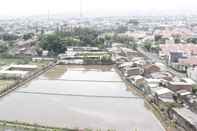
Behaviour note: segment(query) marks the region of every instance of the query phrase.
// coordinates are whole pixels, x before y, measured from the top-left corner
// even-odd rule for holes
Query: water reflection
[[[95,130],[99,128],[104,129],[114,129],[122,131],[129,131],[137,128],[141,131],[163,131],[161,124],[157,121],[153,115],[144,105],[143,99],[133,94],[133,92],[128,92],[125,85],[119,76],[111,66],[57,66],[52,69],[23,87],[26,88],[20,88],[13,93],[0,100],[0,120],[16,121],[32,123],[32,124],[37,123],[43,125],[74,128],[78,127],[83,128],[91,128]],[[131,98],[119,98],[121,97],[133,97]],[[97,96],[103,96],[101,97],[95,97]],[[87,97],[92,96],[94,97]]]
[[[52,69],[45,73],[46,74],[42,75],[48,79],[56,79],[60,78],[63,74],[65,74],[67,70],[67,67],[65,66],[60,65],[56,66]]]

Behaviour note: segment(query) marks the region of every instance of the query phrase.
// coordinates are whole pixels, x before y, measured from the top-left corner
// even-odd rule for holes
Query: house
[[[129,76],[138,75],[142,75],[143,73],[143,69],[139,67],[127,67],[123,69],[124,76],[129,77]]]
[[[174,77],[174,76],[175,75],[170,72],[164,71],[166,72],[162,71],[164,72],[159,72],[151,73],[150,76],[151,78],[156,79],[162,79],[168,81],[172,81]]]
[[[49,52],[48,50],[43,50],[42,53],[43,58],[44,57],[48,56]]]
[[[180,95],[181,99],[184,103],[185,105],[186,103],[187,107],[191,108],[189,109],[191,110],[196,113],[197,113],[197,96],[192,94],[190,93],[192,92],[182,92],[184,93],[180,93],[179,97]]]
[[[183,59],[184,58],[180,59],[179,59],[178,63],[182,65],[184,65],[188,67],[192,67],[197,66],[197,57],[195,56],[191,56],[191,57]]]
[[[171,60],[169,61],[177,61],[177,57],[189,57],[193,55],[197,55],[197,45],[192,44],[188,43],[186,44],[164,44],[160,45],[160,47],[161,51],[159,52],[160,56],[166,57],[167,55],[167,58],[170,58],[170,52],[172,56],[171,55]]]
[[[167,88],[163,87],[159,86],[161,87],[153,88],[151,88],[151,92],[152,96],[154,96],[155,103],[159,105],[161,102],[164,103],[174,103],[175,102],[173,97],[175,93]]]
[[[181,127],[186,131],[197,131],[197,114],[188,109],[184,107],[182,108],[174,108],[170,111],[170,115],[171,119],[174,119],[172,120],[176,121],[177,125]]]
[[[47,61],[55,61],[55,58],[43,57],[36,57],[32,58],[33,63],[34,62]]]
[[[121,64],[118,66],[120,69],[131,67],[135,66],[134,65],[134,63],[132,62],[125,62]]]
[[[121,63],[128,62],[129,61],[127,57],[121,56],[115,56],[117,57],[112,57],[112,60],[118,65],[123,64]]]
[[[144,71],[144,75],[147,76],[145,75],[150,75],[152,73],[159,72],[160,70],[160,69],[157,65],[153,64],[148,64],[143,67]]]
[[[134,86],[141,90],[143,91],[144,89],[145,80],[143,76],[139,75],[133,75],[135,76],[131,76],[126,79],[130,82],[134,85],[136,85]]]
[[[151,89],[154,88],[158,88],[161,84],[162,86],[163,80],[161,79],[155,79],[149,78],[145,78],[144,86],[144,90],[146,94],[151,94]]]
[[[187,69],[187,76],[192,79],[192,80],[197,81],[197,67],[191,67]]]
[[[192,92],[192,90],[193,84],[182,81],[171,81],[169,82],[167,87],[171,90],[175,92],[178,91],[182,90],[186,90],[190,92]]]

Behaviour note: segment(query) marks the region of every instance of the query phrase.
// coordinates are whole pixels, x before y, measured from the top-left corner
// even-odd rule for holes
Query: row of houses
[[[58,59],[59,59],[58,62],[62,64],[111,64],[111,54],[104,50],[100,49],[96,47],[68,47],[64,54],[59,54]]]
[[[195,81],[197,81],[197,61],[197,45],[191,44],[166,44],[164,45],[160,45],[160,49],[161,49],[159,53],[160,58],[165,60],[171,67],[178,71],[182,72],[187,73],[187,77],[188,77],[194,80]]]
[[[176,122],[176,125],[187,131],[197,131],[197,119],[193,117],[197,116],[195,112],[197,108],[197,102],[196,104],[197,99],[196,94],[193,93],[193,88],[196,84],[192,79],[188,78],[179,78],[171,72],[167,71],[163,68],[161,63],[155,63],[149,60],[145,57],[142,57],[140,53],[137,57],[138,52],[133,51],[133,55],[131,49],[125,49],[125,47],[118,47],[119,51],[113,52],[113,58],[116,63],[117,67],[128,82],[133,85],[146,96],[150,103],[156,105],[167,118]],[[190,113],[186,114],[182,113],[182,110],[185,110]],[[125,50],[123,54],[121,50]],[[189,118],[190,114],[194,114]]]

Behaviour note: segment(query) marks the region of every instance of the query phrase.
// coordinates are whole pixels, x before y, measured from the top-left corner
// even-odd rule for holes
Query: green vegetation
[[[23,37],[24,40],[27,40],[32,38],[34,34],[32,33],[26,33],[28,34],[24,34]]]
[[[144,48],[148,51],[150,51],[152,46],[152,43],[149,42],[145,42],[144,44]]]
[[[51,55],[56,55],[60,53],[64,53],[64,52],[66,49],[64,39],[62,36],[56,33],[53,34],[45,35],[41,38],[41,42],[40,45],[44,50],[48,50],[49,51]]]
[[[15,57],[8,58],[0,57],[0,66],[12,64],[27,64],[32,60],[28,58],[13,58]]]
[[[197,85],[193,86],[192,91],[195,95],[197,92],[197,86],[195,86]]]
[[[54,69],[49,70],[45,73],[44,74],[45,77],[49,79],[57,79],[63,75],[67,70],[67,67],[66,66],[58,65],[53,68]]]
[[[96,53],[84,53],[86,54],[81,54],[82,57],[83,55],[83,59],[86,65],[87,64],[111,64],[112,62],[111,58],[111,54],[105,53],[98,53],[100,54]]]
[[[0,53],[4,53],[8,50],[8,46],[5,44],[0,44]]]
[[[0,92],[9,86],[14,84],[16,82],[13,80],[0,80]]]
[[[61,128],[57,128],[45,126],[40,126],[42,125],[35,124],[21,123],[16,121],[14,122],[4,121],[0,121],[0,130],[1,130],[5,131],[3,130],[16,131],[78,131],[78,129],[73,129]]]
[[[2,39],[2,40],[7,41],[11,41],[16,40],[20,37],[14,34],[5,33],[0,36]]]
[[[37,65],[39,69],[40,68],[41,68],[49,64],[49,61],[43,61],[35,62],[31,61],[27,64],[33,65]]]
[[[86,128],[84,129],[79,129],[75,128],[77,129],[60,128],[54,127],[44,126],[36,124],[22,123],[17,121],[13,122],[7,121],[0,121],[0,131],[6,131],[4,130],[15,131],[93,131],[93,129]],[[116,129],[107,129],[107,131],[116,131]],[[96,131],[102,131],[102,129],[96,129]]]
[[[148,41],[150,40],[146,41],[145,41],[143,45],[143,49],[144,47],[148,52],[152,52],[159,53],[160,48],[159,44],[160,46],[160,42],[157,42],[153,43],[153,41]]]
[[[66,31],[68,32],[62,31],[61,32],[59,31],[51,34],[43,35],[41,36],[41,40],[40,45],[42,49],[47,50],[49,51],[51,55],[57,55],[60,53],[64,53],[64,52],[68,46],[80,46],[95,47],[104,48],[104,40],[103,38],[99,38],[100,32],[90,28],[75,28],[71,31]]]

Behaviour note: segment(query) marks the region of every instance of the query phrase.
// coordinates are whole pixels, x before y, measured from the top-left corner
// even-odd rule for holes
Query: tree
[[[149,42],[145,42],[144,44],[144,48],[148,50],[146,51],[150,51],[152,47],[152,44]]]
[[[33,37],[33,33],[28,33],[23,35],[23,39],[26,40],[31,39]]]
[[[66,49],[64,38],[63,38],[57,34],[55,33],[53,34],[45,35],[41,38],[41,42],[40,45],[44,50],[48,50],[50,53],[51,54],[58,55],[60,53],[64,53]]]
[[[197,38],[191,38],[187,39],[187,42],[190,43],[197,44]]]
[[[162,39],[162,35],[155,35],[154,38],[155,41],[160,41]]]
[[[137,43],[133,42],[131,45],[131,47],[133,50],[137,50],[137,46],[138,47]]]
[[[192,91],[195,95],[197,92],[197,86],[195,86],[197,85],[193,86]]]
[[[139,25],[139,21],[136,19],[130,19],[128,23],[128,24],[132,24],[136,26]]]
[[[6,33],[2,35],[2,39],[5,41],[9,41],[16,40],[19,38],[17,35],[13,34],[10,34]]]
[[[116,30],[117,33],[126,33],[124,32],[128,31],[128,27],[126,26],[120,25],[122,26],[119,26]]]
[[[0,47],[0,53],[5,53],[8,49],[9,48],[5,45],[1,44]]]

